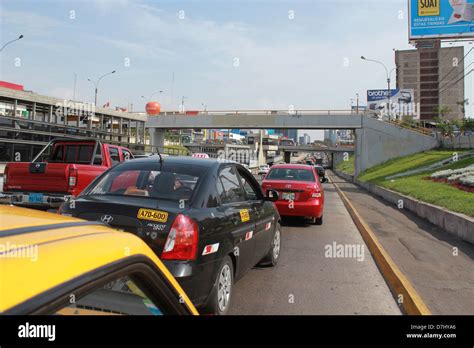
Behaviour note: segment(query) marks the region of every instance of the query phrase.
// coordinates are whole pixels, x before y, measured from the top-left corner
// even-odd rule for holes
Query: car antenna
[[[163,161],[162,155],[160,153],[158,146],[155,148],[157,149],[157,153],[159,157],[159,161],[161,165]]]

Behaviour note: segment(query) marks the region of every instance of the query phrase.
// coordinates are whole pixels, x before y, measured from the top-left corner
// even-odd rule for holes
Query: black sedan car
[[[180,284],[194,303],[203,313],[224,314],[228,312],[232,295],[234,282],[259,262],[275,266],[280,256],[281,240],[280,217],[272,202],[278,199],[277,191],[270,191],[264,196],[258,183],[249,171],[237,163],[185,157],[152,157],[124,162],[112,168],[96,179],[75,199],[63,204],[60,213],[93,221],[100,221],[118,229],[133,233],[143,238],[157,254]]]

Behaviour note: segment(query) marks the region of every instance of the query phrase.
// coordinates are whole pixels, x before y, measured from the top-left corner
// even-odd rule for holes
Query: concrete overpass
[[[166,112],[162,113],[158,116],[148,116],[147,128],[162,129],[188,129],[192,128],[201,129],[208,129],[212,128],[221,129],[235,128],[242,129],[275,129],[282,128],[305,129],[353,129],[362,128],[362,114],[357,115],[349,110],[315,110],[289,111],[244,110],[240,111],[223,111],[203,112],[193,116],[182,114],[175,112]]]
[[[431,149],[439,146],[438,141],[432,136],[424,134],[415,130],[409,129],[362,114],[356,114],[347,110],[300,110],[296,111],[280,110],[242,110],[240,111],[220,111],[199,113],[193,116],[172,112],[149,117],[145,126],[149,129],[152,145],[164,145],[164,129],[210,129],[214,128],[221,129],[237,128],[242,129],[280,129],[284,128],[297,129],[355,129],[355,177],[363,171],[375,165],[394,158]]]
[[[317,147],[308,145],[299,145],[297,146],[278,146],[278,150],[280,151],[287,152],[332,152],[332,153],[336,152],[340,152],[344,153],[345,152],[352,153],[355,151],[355,147],[329,147],[325,148],[321,147]]]

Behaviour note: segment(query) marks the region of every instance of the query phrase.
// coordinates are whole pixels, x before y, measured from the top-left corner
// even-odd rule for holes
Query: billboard
[[[390,92],[391,116],[401,116],[405,115],[410,116],[417,116],[417,107],[415,103],[414,93],[414,89],[391,89]],[[388,89],[378,89],[376,90],[367,90],[367,109],[373,113],[381,117],[385,115],[388,116]]]
[[[409,22],[409,40],[432,39],[474,37],[474,0],[408,0]]]

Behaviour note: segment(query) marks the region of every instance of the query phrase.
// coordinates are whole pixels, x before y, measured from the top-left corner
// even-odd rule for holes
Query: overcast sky
[[[60,98],[72,98],[75,72],[77,76],[75,100],[94,101],[94,87],[87,79],[94,79],[114,69],[118,71],[100,82],[98,104],[127,107],[131,102],[135,111],[143,111],[146,100],[140,97],[161,89],[165,92],[152,98],[161,102],[163,109],[176,109],[185,95],[186,109],[201,109],[204,103],[209,110],[248,109],[287,109],[291,104],[296,109],[348,109],[352,98],[359,92],[364,105],[367,89],[386,88],[385,73],[381,66],[360,60],[361,55],[385,62],[389,68],[394,66],[394,49],[409,49],[408,36],[407,2],[403,0],[348,0],[234,1],[230,0],[171,1],[117,0],[63,1],[1,0],[1,43],[7,42],[21,33],[26,37],[3,50],[1,58],[1,80],[23,84],[27,90]],[[466,98],[473,94],[473,75],[466,78]],[[474,53],[466,61],[466,65],[473,62]]]

